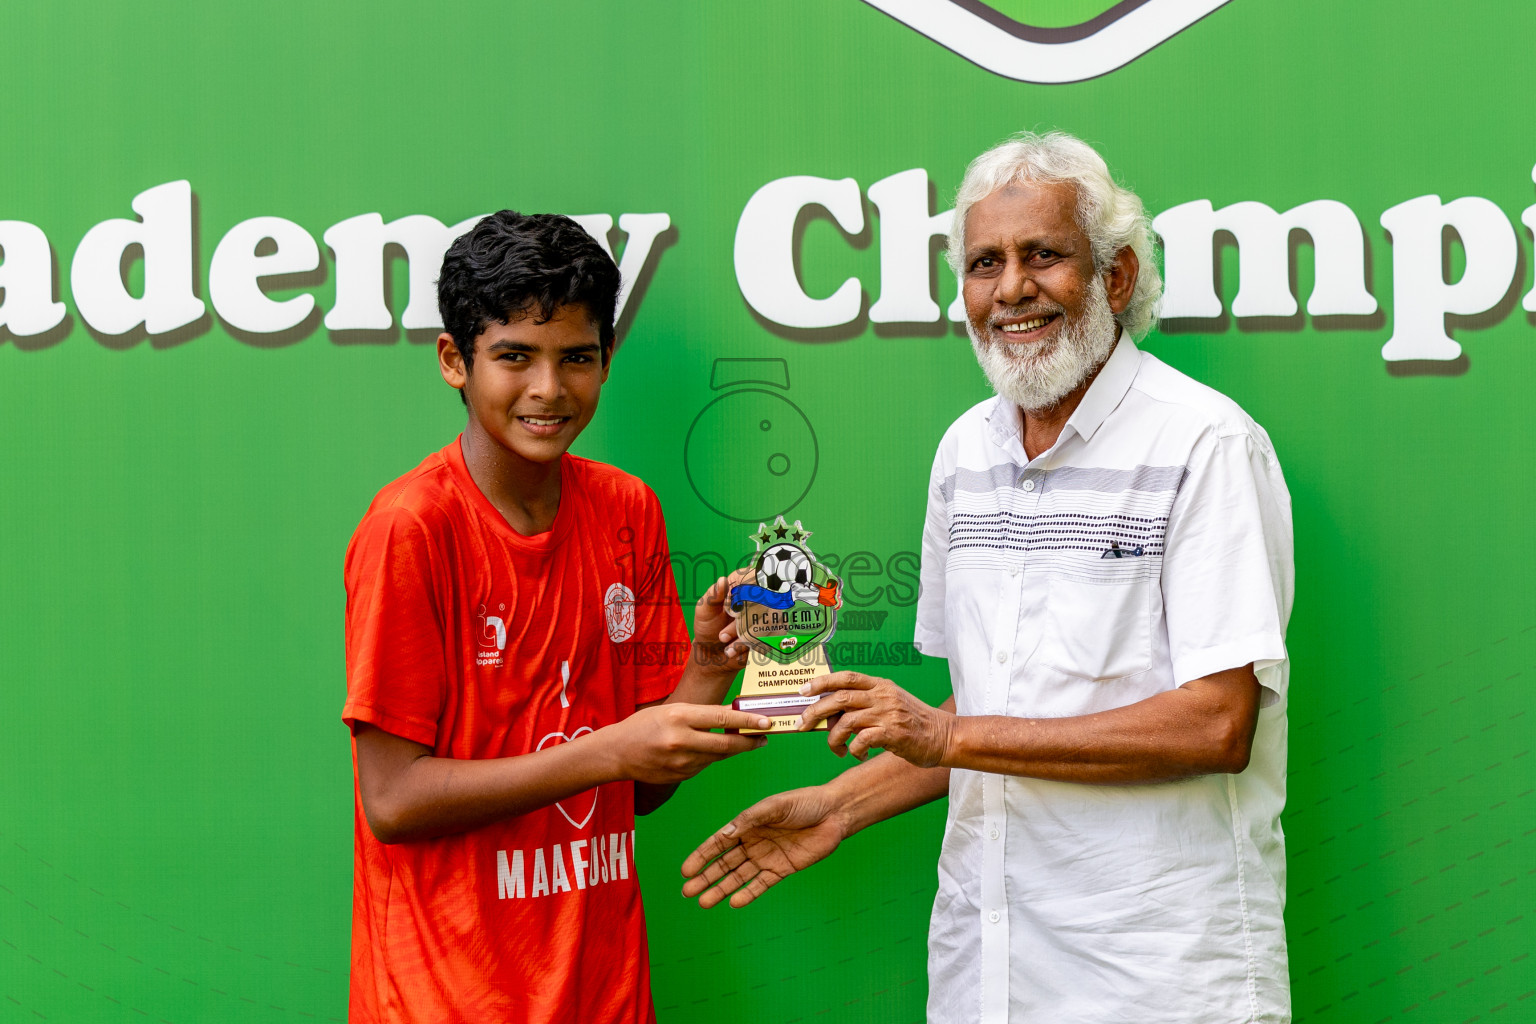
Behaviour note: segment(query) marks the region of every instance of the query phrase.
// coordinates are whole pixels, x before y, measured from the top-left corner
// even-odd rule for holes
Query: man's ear
[[[445,332],[437,337],[437,351],[440,373],[444,380],[453,388],[462,390],[467,381],[468,369],[452,335]]]
[[[1132,298],[1139,273],[1139,260],[1133,249],[1128,246],[1119,250],[1114,261],[1104,274],[1107,301],[1113,313],[1118,314],[1125,310]]]
[[[609,346],[604,354],[605,356],[602,366],[602,376],[601,383],[606,384],[611,370],[613,360],[616,353],[616,343]]]

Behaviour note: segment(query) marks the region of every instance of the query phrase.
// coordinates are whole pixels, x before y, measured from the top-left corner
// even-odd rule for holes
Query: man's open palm
[[[682,894],[687,897],[699,896],[700,906],[710,908],[729,896],[731,907],[742,908],[785,877],[830,855],[846,836],[845,824],[821,787],[813,787],[773,795],[748,808],[695,850],[685,861],[681,871],[687,879]]]

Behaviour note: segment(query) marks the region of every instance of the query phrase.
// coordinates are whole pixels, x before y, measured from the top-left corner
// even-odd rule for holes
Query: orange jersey
[[[347,687],[344,722],[363,722],[432,748],[434,756],[459,759],[513,757],[566,742],[625,718],[640,705],[669,695],[690,644],[671,576],[663,518],[655,495],[639,480],[601,463],[564,455],[560,505],[551,531],[530,538],[517,534],[472,482],[457,440],[378,493],[352,538],[345,562]],[[633,857],[633,785],[608,784],[529,813],[456,836],[385,846],[374,838],[355,792],[355,865],[350,1017],[353,1022],[649,1022],[654,1020],[642,906]]]

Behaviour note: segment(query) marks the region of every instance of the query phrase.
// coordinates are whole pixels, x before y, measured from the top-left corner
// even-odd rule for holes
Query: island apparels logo
[[[506,621],[506,604],[503,602],[497,603],[493,614],[485,603],[479,605],[476,616],[480,624],[479,634],[477,638],[476,665],[488,667],[500,667],[504,662],[504,656],[508,635]]]
[[[1072,26],[1042,28],[1021,23],[998,8],[1006,5],[995,0],[990,4],[975,0],[865,0],[865,2],[985,69],[1014,80],[1039,84],[1062,84],[1094,78],[1123,67],[1231,0],[1121,0],[1091,19]]]

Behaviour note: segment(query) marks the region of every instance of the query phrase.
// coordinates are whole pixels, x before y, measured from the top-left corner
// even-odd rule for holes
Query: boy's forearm
[[[691,645],[689,657],[677,684],[663,703],[714,704],[722,703],[736,676],[736,671],[725,672],[719,667],[723,662],[724,644],[705,645],[696,641]],[[648,783],[635,783],[635,810],[637,815],[647,815],[665,804],[675,792],[679,783],[652,784]]]
[[[471,830],[550,805],[562,799],[625,777],[619,765],[605,753],[603,739],[596,733],[540,751],[499,759],[458,759],[433,757],[425,747],[369,727],[359,734],[357,747],[359,776],[365,814],[375,836],[386,844],[430,839]]]
[[[666,699],[666,703],[721,704],[740,670],[725,669],[724,644],[705,644],[694,641],[678,682],[671,694]]]

